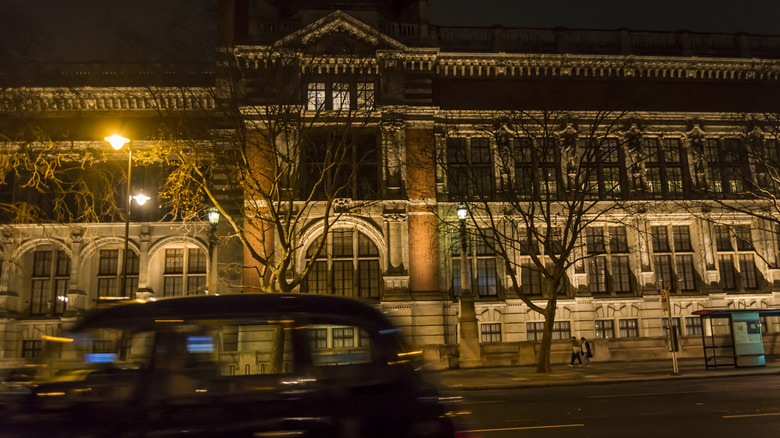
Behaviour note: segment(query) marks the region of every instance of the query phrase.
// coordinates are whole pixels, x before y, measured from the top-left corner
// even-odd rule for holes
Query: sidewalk
[[[535,373],[535,366],[500,367],[433,371],[426,372],[429,379],[443,389],[494,389],[528,387],[597,384],[678,379],[686,379],[774,374],[780,374],[780,357],[766,357],[766,367],[748,368],[720,367],[716,369],[705,369],[703,358],[689,359],[678,359],[679,375],[673,375],[673,359],[638,362],[593,362],[591,367],[569,367],[565,364],[552,364],[552,372],[545,374]]]

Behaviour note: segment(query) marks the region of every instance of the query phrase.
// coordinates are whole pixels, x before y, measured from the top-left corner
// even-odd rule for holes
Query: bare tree
[[[251,62],[238,48],[230,69],[211,92],[216,106],[208,107],[199,104],[192,89],[180,89],[180,97],[191,105],[176,116],[161,105],[158,109],[164,128],[153,149],[169,171],[163,194],[178,217],[195,217],[211,206],[218,209],[255,264],[257,279],[259,289],[268,292],[290,292],[305,284],[307,276],[326,246],[328,233],[341,216],[368,207],[377,192],[377,158],[378,138],[373,132],[378,124],[374,112],[374,83],[367,80],[333,84],[313,81],[309,86],[300,71],[313,71],[327,62],[327,55],[312,55],[284,48],[267,47],[251,52]],[[297,261],[304,248],[303,233],[315,223],[322,225],[318,239],[308,247],[302,267]],[[248,104],[238,107],[239,100]]]
[[[5,88],[0,91],[0,209],[5,223],[48,223],[63,224],[112,220],[118,218],[122,205],[117,196],[116,186],[120,183],[122,173],[116,157],[108,153],[103,143],[79,139],[74,133],[79,127],[60,123],[61,117],[50,116],[72,93],[69,88],[51,89]]]
[[[448,137],[444,158],[440,161],[446,170],[450,199],[468,206],[470,229],[475,241],[495,256],[509,282],[508,286],[530,309],[544,316],[544,326],[537,367],[538,372],[550,372],[550,357],[558,299],[574,294],[569,276],[572,271],[585,272],[585,259],[607,252],[609,245],[626,245],[625,236],[609,236],[603,224],[618,222],[625,214],[627,196],[623,160],[623,136],[626,114],[603,112],[575,113],[546,111],[534,112],[509,111],[495,116],[492,124],[477,130],[469,144],[455,132]],[[545,287],[542,291],[530,289],[529,282],[535,275]],[[488,138],[499,146],[494,154],[489,151]],[[608,288],[615,281],[602,271]]]

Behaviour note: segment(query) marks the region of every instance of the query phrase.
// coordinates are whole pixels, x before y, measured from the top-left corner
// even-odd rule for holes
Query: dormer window
[[[375,92],[374,82],[309,82],[307,88],[307,109],[312,111],[323,110],[345,111],[354,110],[370,110],[374,108]]]

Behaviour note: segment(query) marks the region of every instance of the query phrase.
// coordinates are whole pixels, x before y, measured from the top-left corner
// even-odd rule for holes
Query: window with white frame
[[[303,289],[308,293],[323,294],[333,294],[342,296],[368,298],[379,298],[381,290],[382,281],[379,260],[379,250],[372,240],[366,235],[353,229],[340,228],[332,230],[327,236],[328,242],[321,252],[318,258],[314,261]],[[317,242],[313,242],[307,250],[307,257],[313,257]]]
[[[626,294],[632,292],[627,236],[625,227],[590,227],[586,229],[586,248],[589,256],[588,271],[589,288],[593,294]]]
[[[375,86],[374,82],[368,81],[349,81],[329,82],[321,81],[319,82],[308,82],[307,87],[306,106],[307,110],[317,111],[322,110],[346,111],[355,110],[370,110],[374,108],[375,102]]]
[[[33,252],[33,263],[31,275],[30,315],[59,315],[65,312],[70,275],[70,258],[64,250],[41,250]]]
[[[760,285],[758,272],[755,261],[756,255],[750,227],[746,225],[727,226],[718,224],[714,229],[715,240],[718,257],[718,265],[721,277],[721,285],[725,291],[741,291],[758,289]]]
[[[694,259],[689,226],[685,225],[667,226],[651,226],[651,239],[656,279],[664,288],[668,283],[670,292],[688,292],[696,290]]]
[[[502,341],[501,332],[501,323],[484,323],[480,325],[481,337],[481,343],[494,343]]]
[[[98,257],[97,284],[97,289],[98,297],[132,297],[133,292],[137,290],[138,285],[139,265],[139,258],[137,253],[128,248],[127,271],[127,279],[124,291],[120,291],[123,274],[122,271],[124,261],[120,258],[120,250],[116,249],[104,249],[99,251]]]
[[[173,296],[196,295],[204,294],[206,291],[206,280],[207,258],[206,252],[199,248],[189,247],[182,247],[178,248],[166,248],[163,276],[163,296],[168,297]]]

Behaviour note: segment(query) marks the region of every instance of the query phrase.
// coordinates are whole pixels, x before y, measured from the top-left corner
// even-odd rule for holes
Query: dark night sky
[[[198,43],[207,40],[198,36],[193,37],[193,31],[207,34],[214,29],[212,14],[216,0],[0,0],[0,59],[59,61],[123,60],[144,61],[193,57],[192,53],[210,53],[213,47],[200,47]],[[463,0],[430,0],[430,22],[442,25],[491,26],[551,28],[561,26],[573,28],[612,29],[623,28],[674,31],[682,29],[701,32],[744,32],[762,34],[780,34],[780,0]]]
[[[697,32],[722,32],[731,33],[744,32],[760,34],[780,34],[780,0],[477,0],[430,0],[432,21],[445,25],[460,25],[522,27],[552,28],[560,26],[575,28],[598,29],[614,29],[623,28],[670,31],[685,30]]]

